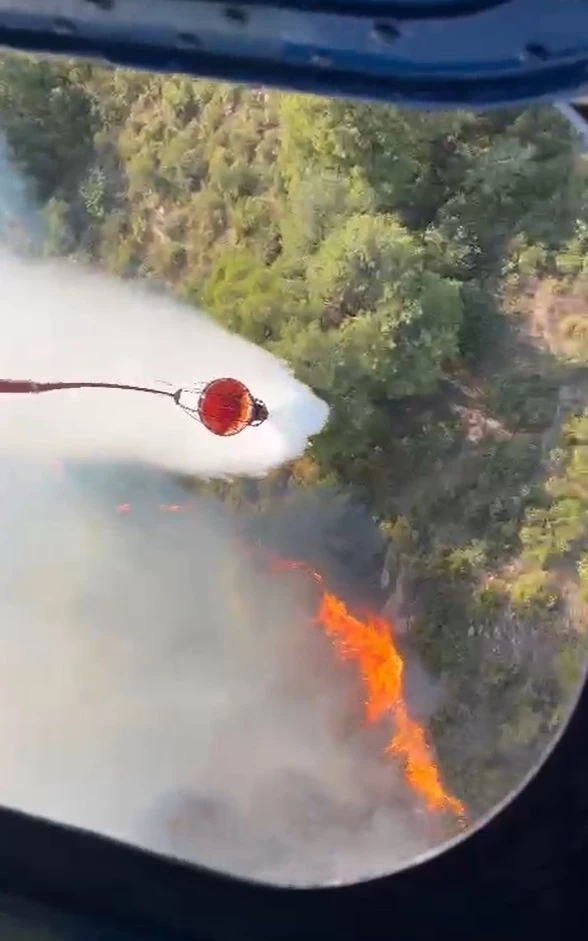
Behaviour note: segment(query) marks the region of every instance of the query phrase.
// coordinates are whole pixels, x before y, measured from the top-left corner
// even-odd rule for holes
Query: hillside
[[[344,494],[367,507],[374,525],[357,536],[344,511],[334,510],[333,538],[353,580],[360,574],[366,601],[380,604],[393,617],[399,632],[441,684],[444,696],[430,727],[445,775],[476,816],[486,811],[523,778],[563,722],[585,666],[588,595],[588,266],[588,176],[565,121],[548,108],[522,112],[429,114],[288,95],[177,77],[151,77],[68,63],[35,63],[25,57],[5,56],[0,63],[0,117],[11,157],[25,175],[44,216],[43,252],[81,259],[119,276],[146,278],[212,313],[224,325],[284,358],[333,407],[332,420],[307,456],[265,481],[217,485],[214,490],[252,517],[313,487]]]

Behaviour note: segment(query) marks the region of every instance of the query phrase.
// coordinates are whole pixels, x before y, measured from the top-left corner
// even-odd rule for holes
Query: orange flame
[[[389,621],[374,615],[362,621],[352,615],[342,600],[325,589],[322,576],[302,563],[271,559],[272,570],[300,570],[311,576],[322,590],[316,620],[332,643],[340,658],[357,664],[367,694],[365,704],[366,718],[372,724],[387,714],[391,714],[395,727],[395,732],[386,749],[387,754],[398,756],[402,760],[406,778],[413,790],[421,796],[430,811],[449,811],[464,820],[466,812],[464,804],[444,789],[439,770],[433,759],[424,728],[409,715],[402,691],[404,663],[394,644]]]
[[[394,723],[395,731],[386,749],[386,754],[398,756],[402,761],[406,779],[411,787],[423,800],[429,811],[437,812],[444,811],[454,813],[464,825],[466,817],[466,809],[463,803],[444,789],[439,770],[433,758],[424,728],[410,716],[402,693],[404,663],[393,641],[391,624],[384,618],[372,615],[361,621],[350,613],[344,602],[325,588],[323,577],[303,562],[283,560],[270,555],[267,561],[271,572],[300,571],[312,578],[320,588],[321,595],[315,620],[331,641],[340,659],[356,663],[366,690],[365,711],[368,722],[374,723],[389,713]],[[187,505],[175,504],[160,504],[158,510],[175,513],[185,510]],[[131,512],[131,504],[119,504],[115,511],[120,514]],[[242,547],[251,551],[251,547]]]

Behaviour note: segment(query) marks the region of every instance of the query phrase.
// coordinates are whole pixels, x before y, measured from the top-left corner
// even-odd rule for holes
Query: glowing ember
[[[185,511],[188,507],[187,505],[177,504],[160,504],[157,508],[160,512],[175,513],[179,513]],[[115,506],[115,512],[120,515],[130,513],[132,510],[132,505],[128,503],[123,503]]]
[[[362,621],[351,615],[343,601],[325,589],[322,576],[302,563],[271,559],[272,571],[289,570],[301,570],[314,579],[322,590],[315,622],[322,627],[341,659],[356,662],[366,690],[365,711],[368,722],[375,722],[387,714],[391,715],[396,730],[386,750],[387,754],[398,756],[402,760],[407,781],[415,792],[419,794],[430,811],[448,811],[463,819],[466,812],[463,803],[445,791],[422,726],[410,717],[403,697],[402,684],[404,664],[393,642],[390,625],[385,619],[374,616]]]

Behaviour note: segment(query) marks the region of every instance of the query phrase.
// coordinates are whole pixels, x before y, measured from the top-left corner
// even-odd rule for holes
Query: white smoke
[[[328,408],[267,353],[223,332],[202,315],[131,284],[121,284],[64,263],[34,263],[4,254],[0,256],[1,311],[0,378],[185,385],[233,374],[269,405],[270,420],[227,441],[212,436],[166,399],[127,392],[84,390],[0,398],[0,803],[245,876],[297,884],[351,880],[392,870],[443,838],[442,823],[426,815],[406,789],[400,768],[381,756],[391,728],[364,728],[361,689],[352,669],[336,663],[328,642],[313,622],[315,589],[301,581],[269,577],[234,543],[242,538],[237,522],[221,504],[194,498],[189,511],[169,515],[157,510],[159,503],[183,503],[186,495],[167,479],[164,471],[209,475],[258,475],[301,453],[326,420]],[[327,539],[319,527],[307,523],[300,531],[317,559],[325,556]],[[266,533],[273,540],[292,529],[291,521],[269,512]],[[0,194],[21,192],[0,158]],[[115,503],[131,503],[130,515],[116,516]],[[328,508],[319,494],[312,521]],[[61,474],[52,465],[54,458],[66,459]]]
[[[30,262],[6,254],[0,255],[1,312],[0,377],[46,381],[100,381],[152,385],[167,381],[173,389],[228,375],[240,379],[269,406],[270,418],[264,425],[227,439],[214,436],[166,398],[116,390],[69,390],[36,395],[0,395],[0,449],[8,446],[11,453],[69,458],[142,461],[170,470],[203,476],[260,475],[305,451],[309,437],[320,431],[329,413],[325,404],[294,378],[288,368],[265,351],[219,328],[202,314],[135,284],[121,283],[71,264]]]
[[[353,666],[342,667],[314,620],[316,589],[303,578],[271,575],[238,546],[236,524],[219,503],[196,498],[183,513],[164,514],[157,505],[184,501],[186,494],[145,471],[68,469],[56,479],[43,465],[4,464],[0,470],[0,485],[6,497],[0,506],[0,803],[248,877],[298,884],[354,879],[393,869],[444,836],[438,821],[419,811],[419,803],[407,791],[400,767],[382,755],[391,727],[365,728],[362,712],[362,690]],[[133,502],[130,514],[117,516],[110,492],[114,474]]]
[[[31,203],[25,180],[14,169],[11,163],[8,145],[4,137],[0,132],[0,243],[18,245],[20,250],[38,250],[42,241],[44,227],[38,214]]]

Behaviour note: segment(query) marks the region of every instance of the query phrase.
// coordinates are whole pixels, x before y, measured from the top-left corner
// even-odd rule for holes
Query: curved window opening
[[[0,352],[1,517],[0,560],[0,803],[249,878],[292,885],[349,883],[396,870],[468,832],[518,788],[563,728],[584,676],[588,640],[588,173],[571,128],[555,109],[427,114],[19,55],[0,58],[0,222],[3,340]]]

